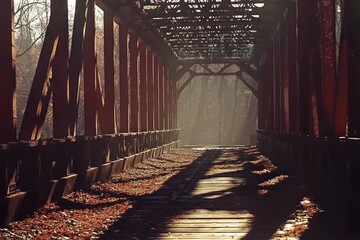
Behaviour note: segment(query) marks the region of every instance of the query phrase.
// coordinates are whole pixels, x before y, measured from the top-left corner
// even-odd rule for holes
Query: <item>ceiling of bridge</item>
[[[279,21],[282,12],[280,3],[288,2],[284,0],[140,0],[141,7],[145,13],[145,17],[152,26],[159,31],[160,34],[173,51],[179,60],[185,61],[190,60],[208,60],[213,61],[220,60],[236,60],[247,61],[256,55],[259,55],[270,38]]]

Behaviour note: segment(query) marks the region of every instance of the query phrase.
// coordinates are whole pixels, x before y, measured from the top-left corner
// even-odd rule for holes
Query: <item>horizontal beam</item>
[[[259,27],[264,28],[264,27],[269,29],[274,27],[274,24],[257,19],[246,20],[226,21],[206,21],[205,19],[202,21],[184,21],[178,20],[174,21],[164,20],[160,20],[158,21],[152,20],[153,24],[157,26],[157,28],[164,29],[175,26],[178,27],[189,27],[196,26],[194,27],[203,26],[232,26],[230,25],[239,26],[255,26]]]
[[[193,11],[191,15],[187,15],[187,13],[183,12],[178,12],[177,8],[173,9],[168,9],[171,11],[167,12],[160,12],[156,10],[151,11],[147,11],[147,12],[146,16],[150,18],[175,18],[180,17],[184,19],[194,19],[200,17],[209,17],[213,16],[216,17],[220,16],[224,17],[229,16],[246,16],[259,15],[263,13],[262,9],[258,9],[258,8],[251,10],[247,10],[231,8],[213,8],[207,11],[201,12],[200,13],[195,11]]]

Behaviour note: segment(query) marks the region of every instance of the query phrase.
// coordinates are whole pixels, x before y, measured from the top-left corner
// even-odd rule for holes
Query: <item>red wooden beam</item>
[[[360,137],[360,57],[360,31],[359,27],[360,21],[360,15],[358,11],[360,5],[360,1],[354,0],[346,0],[345,3],[345,18],[347,31],[348,43],[348,84],[348,135],[352,137]]]
[[[289,6],[288,21],[288,56],[289,78],[289,129],[291,133],[299,133],[299,83],[297,63],[298,55],[297,27],[296,4],[294,3]]]
[[[86,27],[84,43],[84,62],[83,60],[84,68],[84,104],[85,126],[85,136],[93,136],[97,134],[97,115],[96,86],[96,61],[95,38],[95,23],[94,0],[89,0],[86,23]]]
[[[273,88],[274,82],[274,48],[270,47],[267,52],[267,56],[266,57],[263,78],[263,86],[264,86],[263,90],[264,96],[263,100],[264,108],[264,113],[263,115],[265,119],[264,118],[265,126],[267,131],[274,131],[274,92]]]
[[[345,20],[347,16],[344,14],[345,18],[342,23],[340,43],[339,50],[338,71],[335,86],[335,92],[336,96],[334,122],[335,134],[337,137],[346,136],[347,132],[348,110],[348,77],[349,79],[348,72],[348,53],[349,55],[348,44],[347,21]]]
[[[129,106],[130,88],[130,79],[128,73],[128,30],[125,24],[119,23],[119,57],[120,61],[119,65],[120,79],[120,132],[124,133],[129,132],[130,128],[129,127],[129,112],[130,104]]]
[[[274,113],[273,118],[274,116],[274,131],[276,132],[280,132],[281,130],[281,104],[281,87],[280,83],[281,73],[281,42],[279,34],[275,36],[274,45],[274,63],[273,61],[274,66],[273,89]]]
[[[14,41],[13,33],[14,27],[14,20],[13,16],[14,12],[14,7],[13,0],[4,0],[0,9],[0,34],[1,32],[0,42],[0,90],[0,143],[7,143],[16,139],[16,85],[15,70]]]
[[[149,125],[148,121],[149,113],[148,115],[149,110],[148,103],[148,91],[147,60],[147,52],[145,43],[141,42],[139,47],[140,61],[140,76],[139,74],[140,82],[140,103],[141,127],[141,131],[148,131],[148,125]]]
[[[310,5],[308,1],[298,1],[298,14],[297,18],[302,20],[297,22],[298,32],[298,57],[299,79],[299,99],[301,99],[301,103],[299,105],[299,133],[304,135],[308,135],[310,130],[310,123],[309,119],[310,113],[310,101],[307,100],[310,98],[308,90],[308,80],[310,76],[309,71],[309,62],[311,62],[309,52],[310,54],[310,42],[309,38],[310,32],[309,25],[310,27],[310,16],[309,12]]]
[[[87,2],[89,1],[82,1],[78,0],[76,3],[75,12],[72,40],[70,56],[69,61],[69,97],[69,136],[76,136],[76,126],[78,115],[79,104],[80,82],[80,74],[82,69],[83,53],[83,48],[84,32],[86,16]]]
[[[104,13],[104,66],[105,88],[105,97],[104,116],[105,123],[102,130],[103,133],[108,134],[116,133],[116,128],[115,105],[115,93],[114,88],[115,90],[114,77],[114,17],[111,12],[106,10]]]
[[[51,79],[49,75],[58,43],[58,38],[61,27],[59,23],[62,23],[62,12],[57,10],[62,8],[62,0],[52,0],[51,5],[51,13],[48,27],[44,37],[44,41],[35,73],[34,78],[28,99],[22,123],[19,134],[19,140],[36,140],[40,138],[43,124],[44,123],[48,105],[50,100],[51,92]]]
[[[281,120],[282,124],[281,128],[283,133],[284,132],[289,133],[290,131],[290,119],[289,98],[289,49],[288,28],[288,19],[284,20],[281,32],[281,37],[282,41],[281,48],[281,76],[282,82],[281,80],[282,90],[282,109],[283,113],[282,115],[283,119]]]
[[[139,131],[139,85],[138,80],[139,82],[138,73],[138,36],[136,33],[132,32],[130,33],[129,44],[129,52],[130,56],[129,61],[130,65],[129,68],[130,84],[131,102],[130,107],[131,105],[130,120],[130,130],[131,132],[135,132]]]
[[[52,68],[53,72],[52,85],[53,83],[53,138],[63,138],[68,136],[68,111],[65,110],[68,108],[68,57],[69,53],[68,38],[68,10],[67,1],[61,1],[61,8],[56,9],[61,15],[60,20],[61,21],[57,23],[62,27],[59,30],[59,38],[56,53],[53,64]]]
[[[157,54],[155,52],[154,59],[154,116],[155,126],[155,130],[159,130],[160,129],[159,116],[159,58]]]
[[[155,128],[154,127],[154,64],[153,62],[154,58],[154,54],[152,50],[147,50],[147,78],[148,82],[147,86],[148,96],[148,130],[152,132]]]
[[[165,129],[169,129],[169,112],[170,114],[169,107],[170,101],[169,84],[169,73],[167,68],[165,66],[164,68],[164,127]]]
[[[322,63],[322,104],[323,102],[322,110],[323,114],[322,119],[323,125],[323,134],[327,136],[335,136],[334,127],[335,99],[335,79],[336,61],[335,57],[336,53],[335,25],[336,12],[335,7],[335,0],[319,0],[319,18],[321,29],[321,39],[320,44]]]
[[[163,130],[165,126],[164,123],[164,66],[162,62],[159,62],[159,124],[160,130]]]

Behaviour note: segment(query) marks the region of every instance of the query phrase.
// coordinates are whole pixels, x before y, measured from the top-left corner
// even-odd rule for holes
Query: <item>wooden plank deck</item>
[[[296,212],[299,204],[304,195],[300,189],[291,185],[289,179],[268,187],[260,187],[260,184],[282,173],[279,169],[264,163],[263,158],[255,149],[237,147],[224,149],[212,149],[205,152],[193,165],[171,180],[161,189],[154,194],[137,199],[133,209],[129,212],[101,238],[106,239],[209,239],[298,239],[287,236],[283,238],[287,230],[283,228]],[[259,171],[270,168],[262,174],[254,173],[254,169]],[[269,191],[265,194],[259,194],[260,189]]]

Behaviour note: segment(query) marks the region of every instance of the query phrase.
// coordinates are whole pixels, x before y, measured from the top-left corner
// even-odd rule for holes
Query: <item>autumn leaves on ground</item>
[[[48,204],[24,220],[12,223],[6,228],[0,228],[0,239],[97,239],[127,211],[132,208],[135,200],[141,196],[148,195],[162,188],[168,179],[185,169],[196,159],[204,153],[206,149],[197,150],[187,149],[175,149],[159,158],[149,159],[132,169],[113,175],[110,181],[94,184],[89,191],[76,191],[65,197],[61,201]],[[285,237],[292,237],[297,240],[307,228],[312,217],[319,212],[319,208],[307,196],[294,207],[298,210],[289,215],[289,220],[279,227],[279,232],[274,234],[274,239],[285,239]],[[258,198],[271,198],[277,194],[276,184],[283,184],[286,190],[289,184],[294,184],[288,175],[277,174],[258,184]],[[255,160],[246,162],[253,165],[252,171],[248,173],[260,179],[265,176],[277,171],[277,167],[267,158],[254,151],[248,151],[248,154],[255,153]],[[281,195],[285,190],[280,190]]]

